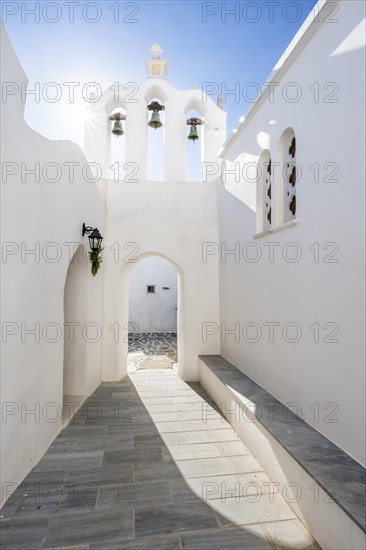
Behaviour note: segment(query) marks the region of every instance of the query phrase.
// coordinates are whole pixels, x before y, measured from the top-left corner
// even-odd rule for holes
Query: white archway
[[[156,251],[142,253],[134,258],[135,261],[124,265],[120,272],[120,291],[118,309],[118,320],[113,330],[115,336],[114,341],[118,346],[118,371],[121,378],[127,375],[128,336],[129,320],[129,291],[130,277],[133,269],[137,262],[149,257],[160,257],[168,261],[176,269],[178,282],[177,285],[177,336],[178,374],[184,379],[184,283],[183,270],[170,258]]]
[[[64,290],[64,348],[63,371],[63,423],[67,422],[87,394],[87,375],[86,371],[87,355],[86,342],[82,335],[83,328],[88,321],[88,287],[86,283],[88,274],[88,263],[85,259],[83,246],[80,244],[70,262],[67,273]]]

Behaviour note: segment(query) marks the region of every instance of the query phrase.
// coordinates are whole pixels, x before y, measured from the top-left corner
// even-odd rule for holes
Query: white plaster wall
[[[105,252],[105,333],[103,357],[103,376],[105,380],[119,379],[127,373],[127,346],[129,281],[137,262],[148,256],[161,256],[173,264],[178,274],[178,350],[179,372],[185,380],[199,380],[198,357],[199,353],[217,353],[219,349],[219,337],[213,337],[206,343],[202,341],[202,323],[208,319],[217,323],[219,319],[218,274],[218,259],[209,264],[202,261],[202,243],[218,240],[216,185],[212,183],[141,182],[137,184],[117,183],[109,181],[107,185],[108,225],[106,236],[107,248]]]
[[[3,244],[1,309],[3,336],[1,371],[1,396],[4,414],[1,432],[1,448],[2,502],[38,461],[61,427],[61,412],[63,397],[64,305],[64,291],[68,268],[73,254],[81,242],[87,243],[81,236],[81,223],[94,224],[104,233],[104,209],[96,186],[84,180],[82,170],[87,161],[78,147],[70,142],[48,140],[32,130],[24,121],[24,107],[19,94],[15,94],[2,103],[2,119],[1,123],[3,176],[2,187],[2,238]],[[103,271],[95,278],[83,267],[78,283],[83,285],[83,308],[87,308],[87,319],[103,325]],[[101,378],[101,340],[94,343],[85,343],[79,331],[79,338],[75,343],[75,355],[86,353],[86,369],[85,393],[90,393],[98,384]],[[5,30],[1,27],[1,77],[4,82],[28,82],[11,46]],[[51,184],[42,174],[42,170],[49,161],[61,166],[60,181]],[[38,183],[29,175],[21,182],[22,162],[25,169],[34,169],[36,161],[40,163],[41,177]],[[75,180],[72,184],[64,162],[80,163],[75,169]],[[4,163],[11,163],[16,173],[5,180]],[[21,249],[34,249],[39,246],[39,256],[27,255],[22,257]],[[25,334],[25,329],[36,328],[39,322],[39,335]],[[3,333],[11,326],[14,334],[7,337]],[[35,414],[25,412],[36,410]]]
[[[177,273],[175,267],[163,258],[155,257],[150,257],[136,264],[131,272],[130,281],[129,308],[129,322],[131,323],[130,332],[175,332],[177,328]],[[155,293],[147,293],[147,285],[155,285]]]
[[[365,142],[364,123],[364,23],[365,5],[359,1],[339,2],[338,23],[314,23],[308,29],[310,41],[304,36],[295,55],[290,55],[273,78],[279,83],[278,90],[287,82],[297,82],[304,93],[298,103],[284,102],[281,93],[276,93],[274,103],[265,98],[249,112],[242,127],[224,148],[224,158],[233,163],[238,157],[257,160],[264,149],[270,149],[273,162],[280,162],[279,140],[285,129],[291,127],[295,130],[297,141],[297,161],[302,169],[302,176],[297,185],[297,216],[299,223],[295,227],[252,241],[256,230],[256,185],[243,180],[221,182],[218,200],[219,210],[220,242],[230,250],[239,242],[241,255],[237,262],[233,255],[220,258],[220,319],[226,329],[234,329],[237,322],[240,330],[248,323],[258,323],[263,334],[256,343],[244,339],[242,331],[238,337],[222,333],[221,354],[284,403],[293,402],[304,419],[360,462],[365,463],[364,350],[365,319],[364,314],[364,221]],[[339,164],[338,183],[327,183],[323,177],[330,173],[322,170],[320,183],[314,183],[312,167],[316,161],[322,168],[327,161]],[[287,343],[281,333],[285,323],[297,322],[303,333],[298,343]],[[338,103],[324,103],[323,98],[333,90],[321,88],[328,82],[335,82],[339,86]],[[294,241],[302,256],[296,264],[285,260],[286,245]],[[337,322],[339,343],[324,343],[331,330],[323,327],[328,322]],[[326,263],[325,259],[334,248],[322,248],[333,241],[340,250],[334,257],[338,263]],[[320,83],[321,102],[315,103],[310,88],[315,81]],[[320,343],[314,343],[314,332],[308,328],[316,322],[320,323]],[[268,322],[276,322],[274,341],[270,344]],[[319,243],[320,257],[318,262],[314,261],[313,243]],[[269,248],[274,245],[274,261],[269,261]],[[256,248],[243,250],[245,243],[253,243]],[[278,173],[272,188],[279,187]],[[250,261],[256,253],[260,256],[256,262]],[[276,191],[272,202],[276,206]],[[287,252],[294,254],[294,247]],[[276,226],[276,210],[273,219]]]

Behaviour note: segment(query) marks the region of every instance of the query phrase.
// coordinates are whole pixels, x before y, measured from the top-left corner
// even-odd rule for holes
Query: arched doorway
[[[134,257],[133,261],[125,264],[122,269],[114,272],[116,279],[110,281],[110,286],[114,285],[120,289],[119,300],[116,300],[116,293],[107,294],[106,301],[106,310],[110,313],[105,317],[106,334],[104,350],[103,366],[104,380],[113,380],[120,379],[127,375],[128,349],[128,345],[129,329],[131,332],[131,327],[129,323],[129,291],[131,279],[135,266],[146,258],[153,257],[163,258],[173,266],[177,274],[177,332],[177,370],[179,375],[184,378],[185,373],[184,352],[185,341],[184,336],[185,313],[184,302],[185,291],[183,271],[180,266],[171,259],[163,254],[153,251],[146,252]]]
[[[87,394],[87,382],[86,369],[87,355],[86,342],[82,335],[83,329],[87,323],[88,305],[88,287],[86,283],[88,274],[88,263],[83,256],[85,253],[81,244],[71,260],[68,268],[64,290],[64,350],[63,373],[63,424],[67,423]]]
[[[129,371],[156,368],[173,368],[177,366],[178,355],[177,344],[178,279],[177,271],[173,264],[161,256],[150,256],[138,262],[130,272],[129,288],[128,357]]]

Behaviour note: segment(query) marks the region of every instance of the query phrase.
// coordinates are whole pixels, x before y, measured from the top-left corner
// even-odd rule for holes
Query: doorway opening
[[[173,264],[164,258],[157,256],[150,256],[138,262],[130,272],[129,297],[128,345],[128,372],[146,369],[177,369],[178,355],[178,274]]]
[[[85,260],[84,255],[85,253],[82,245],[80,245],[71,260],[68,268],[64,290],[64,349],[63,372],[63,400],[62,419],[63,425],[67,424],[85,398],[86,394],[86,343],[80,334],[80,327],[84,326],[87,321],[88,295],[87,286],[85,283],[85,275],[87,274],[88,264]]]

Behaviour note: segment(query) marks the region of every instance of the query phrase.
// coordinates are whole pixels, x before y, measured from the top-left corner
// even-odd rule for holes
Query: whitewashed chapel
[[[2,409],[1,460],[4,548],[137,548],[136,538],[147,548],[317,548],[361,550],[365,543],[364,491],[365,471],[364,263],[365,227],[365,3],[353,1],[321,0],[282,55],[261,92],[227,138],[225,104],[215,88],[176,90],[168,81],[168,64],[158,43],[152,47],[146,63],[146,79],[136,89],[111,86],[100,97],[90,96],[83,151],[72,142],[50,141],[26,125],[19,87],[28,80],[3,27],[1,33],[2,123],[2,351],[1,384]],[[129,356],[129,339],[150,333],[177,336],[175,367],[162,359],[150,370],[147,355],[139,369],[139,353]],[[88,500],[60,498],[56,504],[44,495],[30,501],[23,489],[31,493],[44,484],[95,483],[98,489]],[[105,489],[118,482],[138,484],[133,502],[107,499]],[[202,495],[209,481],[212,488],[228,484],[227,494]],[[245,481],[256,485],[257,504],[241,490]],[[126,403],[136,404],[136,423],[126,421]],[[123,419],[115,418],[115,403],[125,406]],[[195,162],[200,176],[193,179],[190,170]],[[161,164],[158,176],[152,167],[157,158]],[[56,180],[51,166],[63,167]],[[89,252],[94,253],[94,276]],[[263,497],[273,488],[272,500]]]

